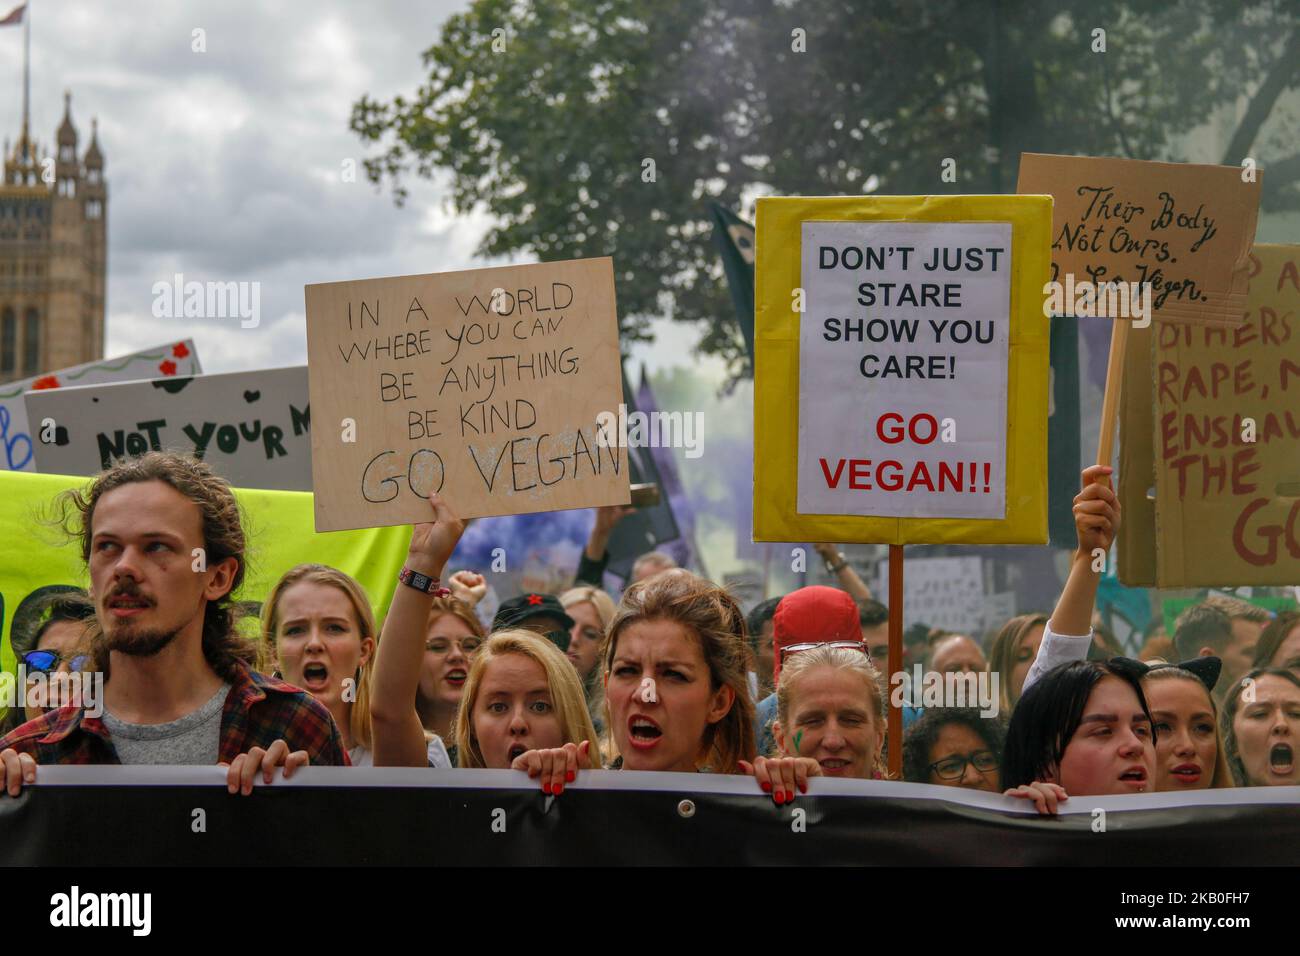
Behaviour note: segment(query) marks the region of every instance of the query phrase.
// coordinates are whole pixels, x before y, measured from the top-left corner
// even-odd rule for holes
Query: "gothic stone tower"
[[[77,156],[78,135],[70,116],[70,94],[65,94],[65,114],[56,134],[56,156],[39,159],[43,151],[32,142],[25,124],[11,155],[6,144],[3,181],[0,185],[0,383],[103,358],[105,316],[107,187],[103,176],[104,160],[97,141],[97,123],[92,125],[92,139],[82,159]]]

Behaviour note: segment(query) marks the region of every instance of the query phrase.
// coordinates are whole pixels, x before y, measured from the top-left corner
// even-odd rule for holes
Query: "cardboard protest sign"
[[[320,562],[344,571],[363,585],[379,620],[383,620],[409,545],[408,528],[373,529],[325,536],[313,533],[312,500],[308,493],[270,490],[235,489],[235,493],[248,520],[244,530],[249,533],[248,574],[236,598],[252,604],[247,608],[253,615],[280,575],[299,563]],[[88,580],[78,543],[65,539],[37,522],[42,510],[62,491],[87,484],[86,479],[24,473],[0,473],[0,540],[7,543],[0,551],[0,668],[12,672],[16,664],[12,642],[14,626],[21,630],[34,626],[33,609],[46,589],[86,588]]]
[[[755,401],[754,540],[888,543],[1045,543],[1049,327],[1042,311],[1042,288],[1048,277],[1049,197],[931,197],[765,198],[758,202],[757,340]]]
[[[306,367],[285,368],[30,392],[25,396],[28,418],[37,428],[36,453],[38,471],[48,474],[92,475],[128,457],[137,457],[151,450],[169,450],[202,458],[231,483],[243,487],[307,490],[311,489],[310,428]],[[40,425],[51,420],[48,437]]]
[[[603,258],[306,286],[310,388],[319,424],[312,438],[316,528],[322,531],[426,521],[430,513],[426,498],[432,490],[443,494],[462,517],[516,514],[629,502],[627,452],[615,423],[623,397],[612,260]]]
[[[1244,323],[1236,328],[1191,327],[1157,321],[1154,344],[1156,585],[1162,587],[1290,585],[1300,576],[1300,245],[1258,245],[1251,256],[1250,293]]]
[[[25,405],[22,399],[23,392],[160,377],[189,376],[202,373],[197,352],[192,340],[188,339],[118,357],[80,365],[0,385],[0,470],[35,471],[35,434],[29,426]]]
[[[1245,306],[1248,256],[1255,233],[1261,184],[1257,170],[1247,182],[1240,167],[1147,162],[1134,160],[1023,153],[1021,157],[1017,192],[1028,194],[1051,194],[1054,200],[1052,235],[1052,280],[1067,287],[1059,314],[1087,316],[1098,314],[1083,293],[1069,294],[1080,283],[1150,283],[1152,315],[1168,321],[1238,323]]]

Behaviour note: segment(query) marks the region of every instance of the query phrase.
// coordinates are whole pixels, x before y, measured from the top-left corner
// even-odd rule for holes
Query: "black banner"
[[[790,806],[777,807],[748,777],[618,772],[583,773],[559,798],[544,796],[536,785],[515,771],[309,768],[245,797],[227,794],[221,767],[41,767],[40,782],[16,798],[0,795],[0,861],[6,865],[307,865],[763,865],[1238,866],[1295,864],[1300,843],[1300,787],[1107,797],[1072,797],[1056,819],[1030,814],[1024,801],[951,788],[869,781],[818,780]]]

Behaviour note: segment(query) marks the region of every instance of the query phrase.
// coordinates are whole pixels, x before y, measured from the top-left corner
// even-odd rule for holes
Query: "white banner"
[[[0,385],[0,470],[36,471],[35,456],[36,437],[29,427],[25,404],[22,398],[24,392],[151,378],[196,375],[202,371],[193,341],[187,339],[126,355],[67,368]]]
[[[798,513],[892,517],[1004,519],[1006,512],[1007,391],[1012,228],[1009,223],[809,221],[802,226],[802,291],[805,309],[800,326]]]
[[[27,417],[33,423],[38,471],[49,474],[93,475],[119,461],[155,450],[170,450],[203,458],[235,487],[311,491],[310,415],[306,366],[26,393]]]

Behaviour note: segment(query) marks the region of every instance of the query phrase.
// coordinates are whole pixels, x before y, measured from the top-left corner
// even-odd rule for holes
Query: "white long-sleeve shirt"
[[[1062,635],[1052,631],[1050,619],[1047,624],[1036,656],[1026,676],[1021,692],[1022,696],[1039,678],[1054,668],[1062,664],[1086,659],[1093,640],[1093,632],[1090,627],[1088,634],[1080,636]]]

